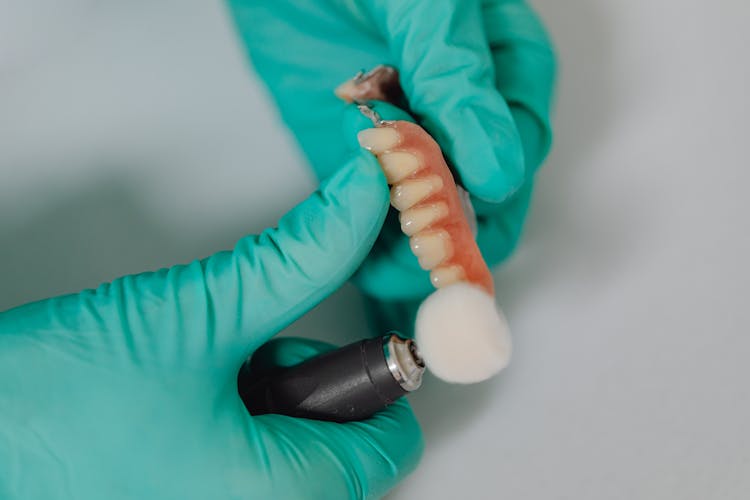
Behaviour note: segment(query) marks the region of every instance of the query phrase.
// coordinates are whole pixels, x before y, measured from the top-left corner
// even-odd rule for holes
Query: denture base
[[[358,138],[361,145],[376,154],[388,181],[391,186],[391,203],[399,212],[403,232],[412,238],[412,250],[416,249],[413,240],[420,237],[421,233],[433,233],[438,230],[443,231],[450,248],[456,250],[427,256],[415,253],[423,269],[432,270],[439,267],[460,268],[461,279],[481,286],[490,296],[494,295],[494,286],[491,274],[480,252],[463,210],[453,177],[436,142],[418,125],[404,121],[389,121],[380,123],[378,127],[359,132]]]

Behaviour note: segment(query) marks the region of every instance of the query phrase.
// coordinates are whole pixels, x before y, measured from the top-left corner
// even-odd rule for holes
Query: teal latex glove
[[[383,63],[397,66],[411,109],[451,159],[464,186],[471,192],[479,219],[478,244],[490,266],[507,258],[517,243],[529,204],[534,174],[549,149],[551,134],[549,112],[556,63],[549,39],[537,16],[523,0],[309,0],[301,3],[288,0],[229,0],[229,6],[254,66],[270,90],[287,124],[291,127],[319,177],[327,177],[351,147],[357,130],[369,124],[349,118],[350,110],[333,96],[334,88],[357,72]],[[427,273],[421,270],[397,224],[392,212],[377,245],[354,280],[377,303],[379,320],[408,304],[412,305],[432,291]],[[407,328],[410,321],[386,320],[379,328]],[[398,116],[392,112],[383,112],[384,119]]]
[[[250,417],[237,394],[236,380],[239,367],[249,354],[345,282],[368,253],[382,225],[388,205],[387,184],[374,158],[361,151],[307,200],[282,218],[278,228],[242,239],[234,249],[191,264],[119,279],[92,290],[26,305],[0,314],[0,499],[119,499],[372,498],[381,496],[415,466],[421,451],[421,431],[406,401],[400,401],[367,421],[339,424],[271,415]],[[282,338],[259,363],[289,365],[327,349],[322,343]]]

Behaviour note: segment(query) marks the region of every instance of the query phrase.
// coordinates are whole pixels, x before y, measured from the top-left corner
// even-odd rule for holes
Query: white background
[[[750,499],[750,221],[748,142],[750,107],[750,8],[746,1],[648,0],[540,0],[535,2],[553,33],[561,60],[555,149],[542,173],[524,241],[517,255],[497,272],[498,292],[514,331],[516,352],[512,366],[498,379],[474,387],[451,387],[431,379],[412,399],[426,434],[426,450],[421,467],[392,494],[392,498],[609,499]],[[117,276],[191,260],[231,246],[242,234],[262,230],[315,187],[288,132],[283,129],[244,60],[220,2],[37,0],[0,4],[0,310],[35,299],[92,286]],[[319,336],[364,328],[359,296],[347,286],[291,330]]]

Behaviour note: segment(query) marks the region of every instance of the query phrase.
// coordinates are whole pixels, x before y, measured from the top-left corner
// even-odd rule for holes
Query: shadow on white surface
[[[624,208],[602,199],[597,216],[612,231],[601,231],[586,220],[581,220],[572,208],[582,193],[579,187],[589,174],[584,170],[586,157],[607,132],[614,112],[611,108],[614,76],[611,60],[607,13],[598,3],[587,0],[578,0],[571,2],[535,2],[553,36],[560,61],[558,96],[562,94],[566,98],[557,105],[554,150],[538,175],[537,186],[525,232],[516,255],[495,272],[498,296],[513,328],[513,317],[534,310],[535,296],[543,291],[550,280],[565,280],[568,273],[588,273],[592,282],[603,279],[609,269],[616,268],[620,255],[627,250],[628,232],[617,226]],[[513,363],[508,370],[495,379],[479,385],[464,387],[446,384],[432,378],[413,400],[424,427],[427,440],[437,440],[454,429],[471,424],[472,418],[485,410],[488,398],[503,399],[505,385],[513,383]],[[534,333],[514,330],[515,351],[524,350],[527,344],[522,336]]]
[[[632,237],[623,226],[626,208],[613,199],[581,200],[590,190],[585,187],[592,163],[586,161],[599,142],[610,133],[610,126],[617,110],[612,108],[616,69],[612,65],[611,27],[613,22],[605,6],[591,0],[564,2],[541,0],[534,3],[551,33],[558,53],[559,69],[554,144],[552,153],[537,176],[537,185],[525,231],[517,253],[495,272],[498,297],[509,320],[514,337],[514,357],[523,361],[526,349],[534,349],[540,332],[526,331],[524,323],[516,325],[514,318],[535,314],[536,295],[545,293],[550,281],[563,282],[573,273],[593,283],[603,280],[627,251],[628,239]],[[410,398],[423,427],[426,443],[426,452],[421,466],[413,478],[398,487],[387,497],[394,500],[412,498],[449,498],[447,491],[455,492],[447,483],[469,485],[465,498],[487,499],[502,498],[497,492],[486,489],[490,484],[503,482],[501,477],[470,479],[478,461],[492,460],[492,456],[479,454],[452,455],[451,448],[472,425],[486,425],[488,410],[498,415],[497,421],[502,423],[505,404],[516,404],[508,390],[517,383],[513,360],[508,369],[493,380],[470,386],[457,386],[429,377],[421,390]],[[592,206],[598,206],[594,221],[580,218],[575,205]],[[438,470],[455,467],[456,482]],[[494,441],[503,441],[503,428],[491,430]],[[438,460],[445,465],[436,468]],[[506,498],[525,498],[511,495]]]

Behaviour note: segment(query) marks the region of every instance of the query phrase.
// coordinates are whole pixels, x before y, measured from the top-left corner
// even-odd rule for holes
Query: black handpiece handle
[[[241,368],[238,378],[239,393],[250,414],[259,415],[271,413],[312,419],[342,422],[366,419],[391,404],[403,395],[419,386],[424,366],[413,342],[394,335],[364,340],[317,356],[292,367],[280,369],[258,376],[251,371],[252,359]]]

